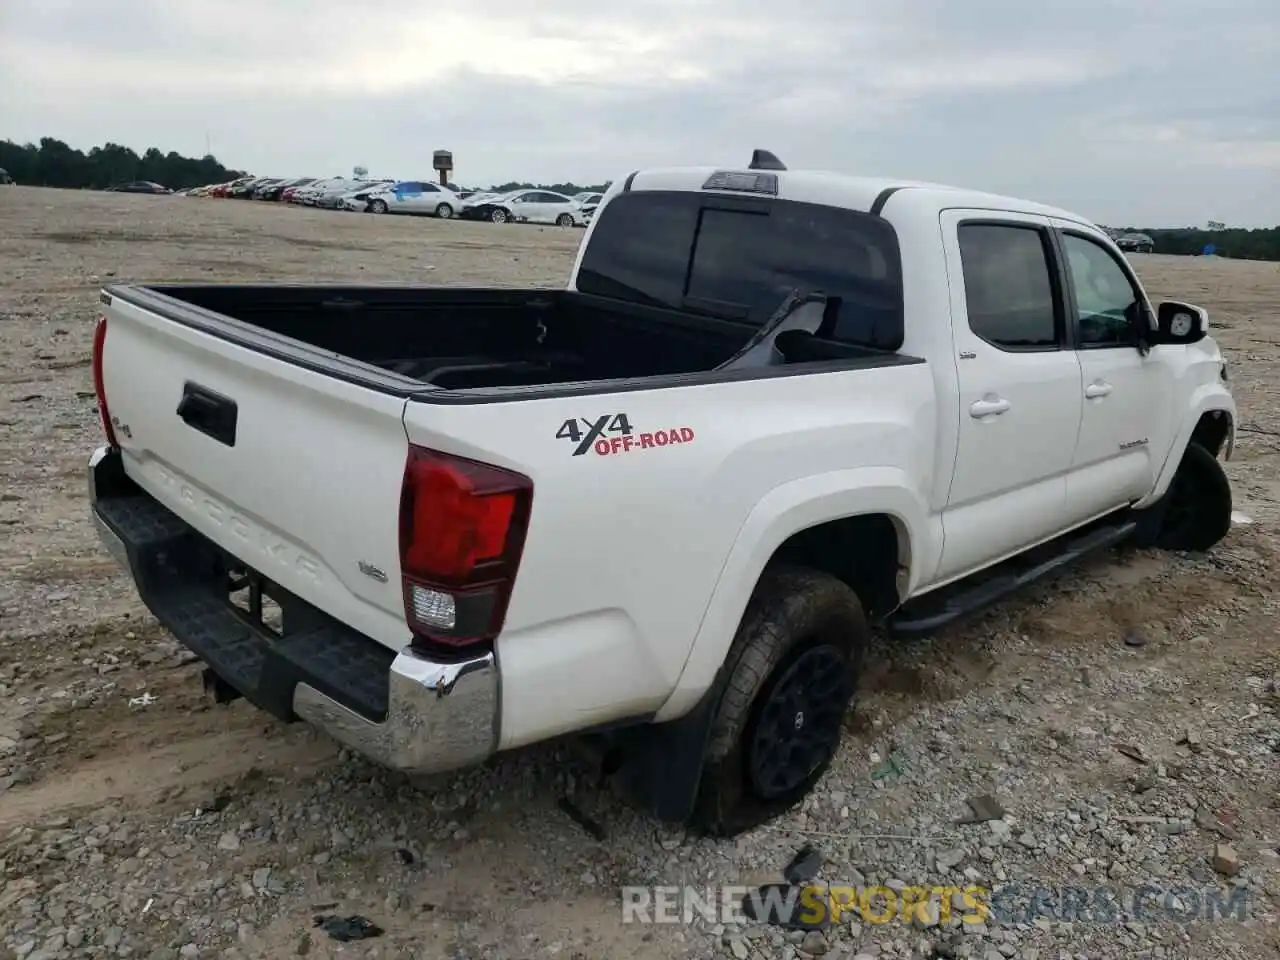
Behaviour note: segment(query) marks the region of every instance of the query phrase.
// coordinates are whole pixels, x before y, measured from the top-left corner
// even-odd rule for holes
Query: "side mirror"
[[[1208,335],[1208,313],[1202,308],[1188,303],[1176,301],[1166,301],[1159,304],[1157,311],[1157,329],[1154,336],[1154,342],[1161,344],[1191,344],[1203,339]]]

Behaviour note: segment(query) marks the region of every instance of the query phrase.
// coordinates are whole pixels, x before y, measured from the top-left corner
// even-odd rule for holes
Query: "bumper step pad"
[[[122,543],[143,602],[170,632],[250,702],[286,721],[296,719],[293,710],[294,688],[301,681],[376,724],[385,719],[388,707],[389,673],[395,652],[352,630],[240,564],[151,497],[141,493],[97,500],[96,516]],[[281,636],[261,623],[252,622],[249,614],[231,602],[230,591],[233,575],[248,579],[281,607],[284,629]]]

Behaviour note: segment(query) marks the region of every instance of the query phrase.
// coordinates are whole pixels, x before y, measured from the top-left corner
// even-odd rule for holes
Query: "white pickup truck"
[[[600,734],[632,794],[658,815],[726,835],[771,818],[810,790],[836,751],[872,625],[903,633],[933,630],[1094,549],[1127,541],[1179,550],[1207,550],[1230,530],[1231,490],[1218,459],[1231,456],[1237,414],[1204,310],[1177,301],[1151,305],[1131,267],[1102,229],[1061,209],[962,189],[789,170],[763,150],[746,167],[638,170],[609,189],[563,290],[277,285],[114,285],[104,289],[92,365],[106,442],[90,459],[89,488],[96,527],[158,620],[207,664],[206,681],[220,700],[241,696],[286,721],[303,719],[376,762],[414,773],[449,770],[561,734]]]

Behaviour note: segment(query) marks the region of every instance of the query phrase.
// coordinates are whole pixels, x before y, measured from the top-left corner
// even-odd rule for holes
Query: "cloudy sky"
[[[51,134],[83,149],[106,140],[201,155],[207,141],[222,162],[266,175],[332,175],[365,164],[375,176],[429,176],[432,149],[454,151],[457,181],[467,185],[514,180],[596,182],[651,165],[745,162],[753,147],[772,148],[788,165],[955,183],[1056,203],[1112,225],[1189,225],[1212,219],[1268,227],[1280,221],[1280,18],[1276,0],[787,0],[535,0],[465,0],[455,5],[411,0],[0,0],[0,137],[27,141]]]

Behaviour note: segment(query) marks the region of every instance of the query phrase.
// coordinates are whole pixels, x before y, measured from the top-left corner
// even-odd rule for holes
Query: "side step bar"
[[[933,632],[961,618],[975,613],[1031,583],[1056,572],[1087,555],[1119,544],[1129,538],[1138,526],[1134,520],[1113,521],[1073,532],[975,575],[971,578],[940,589],[904,606],[887,620],[886,625],[891,635],[918,636]]]

